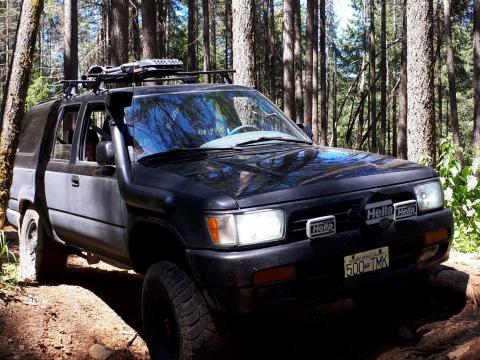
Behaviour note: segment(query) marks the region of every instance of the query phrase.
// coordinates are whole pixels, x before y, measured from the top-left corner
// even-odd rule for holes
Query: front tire
[[[142,313],[144,332],[151,359],[155,360],[174,359],[190,360],[205,359],[214,359],[222,357],[222,342],[205,301],[197,287],[184,271],[174,264],[167,261],[162,261],[151,266],[146,273],[143,284],[142,301]]]
[[[65,248],[61,245],[54,242],[47,233],[38,213],[33,209],[28,209],[25,213],[21,224],[19,236],[20,263],[19,266],[19,279],[23,281],[34,281],[43,282],[56,280],[65,268],[68,254]]]

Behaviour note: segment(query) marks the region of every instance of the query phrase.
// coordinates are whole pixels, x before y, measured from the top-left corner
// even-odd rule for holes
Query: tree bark
[[[204,71],[210,70],[210,34],[209,30],[210,26],[209,7],[209,0],[202,0],[203,20],[203,46],[204,58],[203,65]],[[210,76],[208,76],[208,82],[210,82]]]
[[[403,13],[403,29],[402,40],[401,57],[400,76],[399,99],[399,116],[398,123],[397,146],[397,156],[402,159],[407,159],[408,155],[407,142],[407,115],[408,111],[407,82],[407,8],[406,10],[407,0],[404,0]]]
[[[13,58],[10,80],[5,102],[5,109],[0,140],[0,229],[3,229],[5,222],[5,215],[10,195],[10,189],[12,182],[14,163],[21,124],[24,114],[25,104],[33,58],[40,20],[44,5],[44,0],[25,0],[22,6],[17,35],[15,51]]]
[[[304,121],[306,125],[310,128],[312,127],[312,94],[313,64],[313,30],[314,14],[315,4],[316,0],[307,0],[306,17],[305,46],[305,80],[304,103]]]
[[[296,112],[295,121],[297,123],[303,123],[303,97],[302,66],[302,62],[301,60],[302,56],[301,33],[301,17],[300,0],[295,0],[294,19],[294,27],[295,33],[294,46],[294,50],[295,92],[295,114]]]
[[[434,113],[433,102],[434,104],[433,57],[432,4],[430,0],[407,0],[407,40],[408,44],[407,61],[408,65],[407,79],[408,87],[407,91],[408,103],[408,159],[415,162],[423,162],[430,166],[434,166],[435,156]]]
[[[451,126],[452,128],[453,142],[455,149],[457,159],[461,160],[462,151],[460,141],[459,127],[456,92],[456,79],[454,67],[454,53],[452,41],[450,6],[450,0],[444,0],[443,4],[444,6],[444,28],[446,44],[447,54],[448,84],[449,83],[450,112]]]
[[[381,0],[381,45],[380,43],[381,51],[380,69],[381,77],[381,108],[380,131],[380,136],[378,141],[380,154],[385,154],[385,141],[387,129],[386,127],[387,111],[386,96],[387,98],[387,69],[386,38],[386,0]]]
[[[376,100],[376,65],[375,30],[375,0],[370,0],[370,111],[371,135],[371,144],[370,151],[377,152],[377,139]]]
[[[276,70],[275,72],[276,67],[276,63],[275,59],[276,53],[275,30],[275,19],[274,4],[274,0],[268,0],[269,4],[269,42],[270,46],[269,61],[270,66],[269,67],[270,75],[269,73],[270,84],[269,89],[270,87],[270,96],[271,100],[275,102],[276,98]]]
[[[473,147],[479,151],[480,151],[480,0],[474,0],[473,25],[474,57],[474,120],[473,143]]]
[[[217,4],[216,0],[211,0],[210,7],[210,13],[211,35],[211,44],[210,48],[211,50],[210,69],[214,70],[217,69],[217,44],[216,15]]]
[[[127,21],[129,13],[128,8],[129,2],[122,0],[111,0],[110,3],[109,29],[110,33],[109,36],[110,40],[109,63],[113,66],[118,66],[128,62],[128,34],[129,22]]]
[[[156,0],[142,0],[141,13],[142,11],[142,21],[143,43],[143,58],[157,58],[159,55],[158,49],[159,45],[157,42],[157,21]]]
[[[327,106],[327,80],[326,57],[326,23],[325,0],[320,0],[319,3],[319,53],[320,77],[320,122],[319,145],[328,146],[328,139],[327,141],[328,131]]]
[[[362,0],[363,9],[362,14],[362,39],[363,51],[361,72],[360,89],[360,95],[359,93],[360,100],[358,117],[358,121],[356,143],[356,149],[360,150],[363,138],[364,117],[364,113],[366,94],[367,88],[366,90],[365,72],[367,53],[367,36],[366,19],[366,15],[367,7],[366,0]]]
[[[196,4],[195,0],[188,0],[188,34],[187,57],[187,70],[192,71],[197,69],[196,48],[196,33],[195,29],[196,17]]]
[[[136,59],[140,59],[142,56],[140,36],[139,21],[139,16],[138,12],[139,8],[137,0],[131,0],[131,4],[130,27],[131,36],[130,36],[132,44],[131,54],[131,58]]]
[[[294,53],[294,37],[295,33],[294,26],[294,18],[295,0],[284,0],[283,3],[283,76],[284,94],[283,109],[286,115],[291,119],[295,120],[295,102]]]
[[[313,140],[317,145],[319,141],[319,130],[318,107],[318,45],[319,39],[318,35],[319,19],[319,5],[318,1],[315,1],[314,11],[313,32],[312,42],[313,44],[312,85],[312,126]]]
[[[78,17],[77,0],[65,0],[64,3],[64,79],[74,80],[78,79]]]
[[[235,78],[235,83],[241,85],[251,87],[255,87],[255,56],[253,42],[253,16],[252,12],[253,0],[232,0],[232,8],[233,12],[232,17],[233,20],[232,27],[236,31],[233,31],[233,39],[232,43],[233,51],[233,66],[236,71]]]

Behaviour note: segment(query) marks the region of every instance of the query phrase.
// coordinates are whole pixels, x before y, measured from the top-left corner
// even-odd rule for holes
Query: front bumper
[[[359,229],[338,233],[328,238],[313,240],[303,240],[259,249],[233,252],[187,249],[187,255],[191,269],[210,306],[216,310],[238,313],[246,313],[280,303],[326,301],[341,297],[377,282],[393,281],[417,270],[424,269],[448,259],[453,229],[453,217],[450,210],[445,209],[403,221],[394,223],[386,230]],[[384,246],[389,246],[390,265],[387,269],[371,272],[355,277],[344,279],[344,256]],[[252,281],[254,274],[260,270],[279,267],[294,264],[296,272],[295,279],[254,287]],[[438,242],[438,251],[431,257],[422,262],[418,262],[424,248],[424,234],[442,228],[447,229],[449,237]]]

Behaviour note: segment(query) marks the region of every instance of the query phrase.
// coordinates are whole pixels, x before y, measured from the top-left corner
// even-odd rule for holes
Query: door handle
[[[74,187],[79,187],[80,183],[80,177],[76,175],[72,175],[71,180],[71,185]]]

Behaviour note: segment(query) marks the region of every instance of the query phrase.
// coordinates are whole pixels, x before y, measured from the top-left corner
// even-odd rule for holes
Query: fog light
[[[427,246],[434,244],[440,241],[448,239],[448,230],[445,228],[441,228],[436,230],[425,233],[424,238],[424,245]]]
[[[439,249],[439,245],[435,245],[424,249],[421,254],[418,260],[419,264],[420,263],[424,262],[434,257],[437,253]]]
[[[295,278],[296,274],[295,267],[292,265],[288,266],[285,266],[261,270],[255,273],[253,277],[253,284],[254,286],[281,281],[287,280]]]

